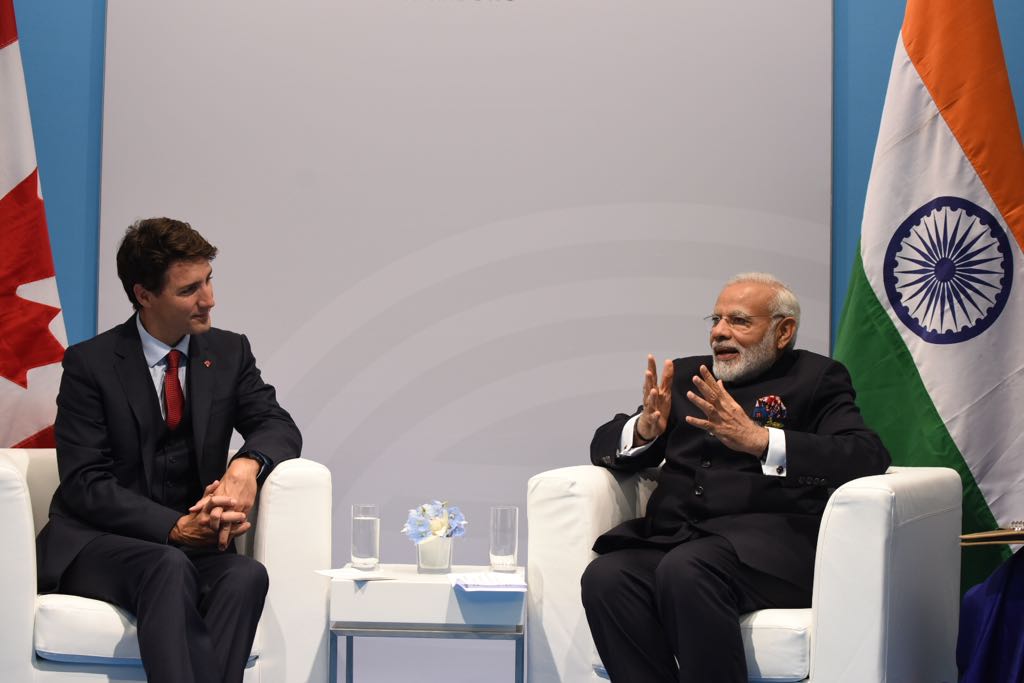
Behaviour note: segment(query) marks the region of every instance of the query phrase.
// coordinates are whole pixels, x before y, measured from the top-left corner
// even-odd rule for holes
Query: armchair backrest
[[[55,449],[0,449],[0,462],[14,467],[26,480],[30,499],[35,535],[47,522],[50,502],[59,482]]]

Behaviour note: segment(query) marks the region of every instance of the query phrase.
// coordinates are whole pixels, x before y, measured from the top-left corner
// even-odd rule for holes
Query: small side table
[[[347,579],[332,579],[329,615],[330,643],[330,682],[337,683],[338,639],[346,637],[346,683],[353,682],[353,638],[358,637],[441,638],[515,640],[515,682],[524,683],[525,592],[468,592],[453,588],[447,574],[419,574],[415,565],[389,564],[380,566],[383,572],[396,578],[389,580],[358,581]],[[454,566],[453,574],[489,571],[487,566]]]

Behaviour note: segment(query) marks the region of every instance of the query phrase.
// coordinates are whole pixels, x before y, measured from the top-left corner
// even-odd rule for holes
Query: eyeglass
[[[734,330],[743,331],[749,330],[753,324],[755,318],[769,318],[774,319],[787,317],[781,314],[767,315],[749,315],[735,314],[721,315],[714,314],[704,317],[710,328],[715,328],[723,319],[729,327]]]

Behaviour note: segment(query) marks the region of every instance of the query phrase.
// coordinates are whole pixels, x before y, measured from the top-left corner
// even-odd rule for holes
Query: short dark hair
[[[134,308],[139,311],[140,306],[134,294],[134,285],[138,284],[149,291],[159,295],[165,285],[167,271],[173,263],[182,261],[213,260],[219,251],[187,223],[179,220],[162,217],[139,220],[127,229],[118,249],[116,260],[118,274],[126,293]]]

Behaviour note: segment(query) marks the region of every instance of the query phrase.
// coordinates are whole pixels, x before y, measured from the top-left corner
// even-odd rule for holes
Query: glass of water
[[[517,567],[518,532],[518,508],[514,506],[497,506],[491,508],[490,527],[490,564],[492,571],[516,571]]]
[[[352,526],[351,563],[354,568],[371,570],[376,568],[379,562],[379,541],[380,519],[378,506],[374,504],[352,504]]]

